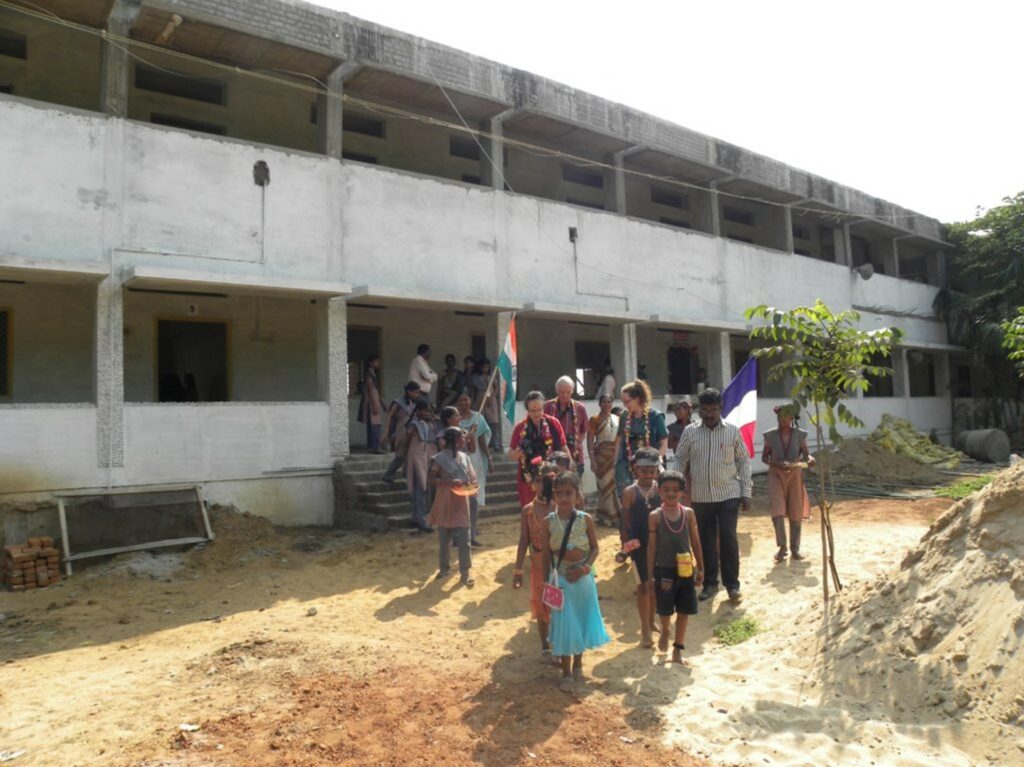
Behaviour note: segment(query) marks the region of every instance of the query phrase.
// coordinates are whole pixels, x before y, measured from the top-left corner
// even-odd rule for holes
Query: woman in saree
[[[597,517],[600,522],[614,526],[619,518],[619,499],[616,491],[615,474],[616,440],[619,424],[618,416],[612,413],[613,397],[609,393],[601,396],[599,401],[600,411],[589,419],[587,445],[592,469],[596,477],[599,494],[598,499]]]

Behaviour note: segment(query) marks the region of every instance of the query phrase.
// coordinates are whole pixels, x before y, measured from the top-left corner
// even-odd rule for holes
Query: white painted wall
[[[0,159],[19,182],[0,189],[0,251],[39,257],[98,260],[105,247],[116,248],[118,262],[264,275],[334,279],[413,291],[445,292],[460,300],[558,303],[578,307],[594,315],[625,309],[622,299],[578,295],[570,275],[573,261],[567,228],[579,230],[580,287],[584,291],[621,292],[639,317],[656,313],[695,323],[737,322],[746,307],[763,302],[786,307],[821,298],[838,310],[855,304],[928,311],[936,289],[881,275],[865,282],[842,266],[546,200],[508,194],[408,173],[165,129],[24,103],[0,97],[0,117],[15,135],[34,139],[2,143]],[[920,320],[901,321],[910,341],[943,342],[943,326]],[[261,225],[261,189],[252,183],[252,164],[261,158],[269,163],[272,181],[267,189],[266,226]],[[124,186],[105,187],[105,168],[124,166]],[[103,229],[103,209],[124,195],[123,214],[110,210],[116,225]],[[267,234],[260,262],[260,233]]]
[[[301,467],[323,467],[329,463],[328,406],[324,403],[278,405],[272,404],[128,404],[125,409],[125,465],[121,478],[125,484],[260,478],[264,472]]]
[[[313,525],[330,526],[333,522],[333,481],[331,472],[301,476],[265,478],[255,481],[250,480],[205,482],[202,488],[203,496],[211,503],[232,504],[242,510],[265,517],[275,524],[284,525]]]
[[[44,406],[0,405],[0,499],[6,494],[57,488],[96,486],[99,480],[97,467],[96,408],[88,405]]]

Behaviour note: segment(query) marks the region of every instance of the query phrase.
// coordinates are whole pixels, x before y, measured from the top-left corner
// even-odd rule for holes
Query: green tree
[[[1005,198],[1002,205],[989,209],[971,221],[946,225],[945,238],[955,247],[947,256],[947,285],[939,291],[934,304],[935,311],[947,324],[950,341],[967,349],[974,367],[986,371],[986,396],[989,401],[989,414],[984,425],[1006,426],[1005,417],[1019,396],[1019,385],[1003,344],[1006,324],[1024,303],[1024,191],[1015,196]]]
[[[845,404],[846,399],[870,388],[869,376],[876,378],[892,374],[892,369],[872,364],[873,360],[889,354],[902,335],[897,328],[864,330],[859,327],[860,315],[852,310],[835,313],[819,299],[814,305],[785,310],[763,305],[747,309],[746,319],[761,319],[767,324],[751,329],[750,338],[768,345],[753,351],[755,357],[780,359],[768,372],[771,380],[795,379],[791,394],[795,403],[810,412],[810,421],[815,427],[819,460],[815,474],[821,523],[823,562],[823,591],[826,604],[829,597],[829,574],[837,592],[842,588],[835,562],[835,548],[831,518],[835,494],[830,458],[827,451],[822,450],[826,443],[826,433],[832,443],[840,442],[839,424],[860,429],[864,424]]]
[[[1007,350],[1009,360],[1016,364],[1019,377],[1024,381],[1024,305],[1017,308],[1017,314],[1013,319],[1005,321],[1001,326],[1004,333],[1003,346]]]

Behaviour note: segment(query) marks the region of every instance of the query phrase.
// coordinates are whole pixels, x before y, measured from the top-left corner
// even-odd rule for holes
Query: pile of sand
[[[1024,464],[1002,471],[989,486],[953,506],[932,525],[919,544],[905,558],[898,572],[844,592],[835,619],[829,623],[824,680],[836,698],[854,698],[873,705],[886,704],[896,722],[918,725],[958,723],[967,751],[1000,764],[1020,763],[1024,749],[1024,537]]]
[[[837,445],[827,447],[815,454],[816,459],[822,466],[827,454],[836,482],[845,483],[879,485],[917,485],[932,486],[946,483],[944,476],[931,467],[920,464],[908,457],[893,453],[867,440],[859,438],[847,438]]]

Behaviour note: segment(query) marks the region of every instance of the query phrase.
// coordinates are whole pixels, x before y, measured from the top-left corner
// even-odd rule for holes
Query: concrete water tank
[[[1004,431],[997,429],[984,429],[982,430],[970,430],[959,433],[954,441],[954,447],[976,460],[992,463],[1005,463],[1010,458],[1010,440]]]

